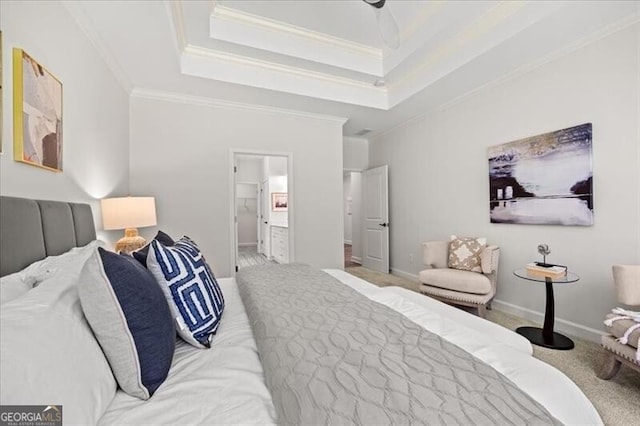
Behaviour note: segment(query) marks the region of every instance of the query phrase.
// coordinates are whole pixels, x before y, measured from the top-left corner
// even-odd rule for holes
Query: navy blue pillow
[[[147,267],[147,262],[148,252],[150,247],[150,243],[139,250],[132,253],[133,257],[141,263],[145,267]],[[169,247],[174,245],[175,241],[167,234],[160,230],[159,230],[154,239],[156,240],[165,246]]]
[[[151,273],[130,256],[117,254],[98,248],[88,259],[81,273],[79,289],[80,301],[86,317],[104,352],[119,385],[127,394],[143,399],[149,399],[167,377],[171,364],[175,348],[176,333],[171,313],[164,295]]]

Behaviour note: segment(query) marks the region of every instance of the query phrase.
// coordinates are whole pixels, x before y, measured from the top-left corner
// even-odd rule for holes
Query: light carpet
[[[609,380],[602,380],[597,377],[596,373],[602,362],[602,350],[599,344],[572,337],[576,345],[573,350],[561,351],[549,349],[533,345],[534,356],[560,370],[578,385],[578,386],[592,402],[606,425],[621,426],[640,425],[640,374],[624,366],[616,376]],[[344,270],[354,275],[379,286],[399,286],[418,292],[419,284],[401,277],[372,271],[362,267],[352,267]],[[530,325],[541,326],[526,320],[494,309],[487,312],[487,319],[512,330],[522,326]]]

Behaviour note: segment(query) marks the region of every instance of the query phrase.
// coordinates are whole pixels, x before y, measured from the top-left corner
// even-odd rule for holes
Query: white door
[[[261,232],[260,239],[261,252],[269,259],[271,255],[270,250],[269,215],[270,210],[269,191],[269,183],[268,180],[262,182],[260,186],[260,199],[261,207],[260,228]]]
[[[363,234],[363,267],[389,274],[389,227],[388,204],[388,166],[385,165],[363,171],[363,217],[364,221]]]
[[[257,248],[257,253],[262,253],[262,246],[261,242],[262,234],[261,226],[262,220],[261,221],[262,209],[262,204],[260,188],[260,184],[258,182],[255,187],[256,199],[256,226],[257,234],[256,232]]]

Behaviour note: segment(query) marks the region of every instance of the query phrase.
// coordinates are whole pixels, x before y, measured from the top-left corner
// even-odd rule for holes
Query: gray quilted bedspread
[[[248,314],[277,414],[278,423],[284,425],[403,425],[407,424],[448,425],[525,425],[560,424],[544,408],[497,371],[458,347],[425,330],[398,312],[372,301],[324,272],[300,264],[259,266],[242,269],[237,275],[238,286]]]

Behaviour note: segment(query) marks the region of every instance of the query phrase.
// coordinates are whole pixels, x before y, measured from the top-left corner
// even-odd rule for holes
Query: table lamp
[[[125,229],[124,237],[117,241],[115,248],[116,252],[130,253],[143,247],[146,243],[145,239],[139,236],[137,228],[152,226],[157,225],[154,197],[125,197],[109,198],[101,200],[101,204],[103,224],[105,230]]]

